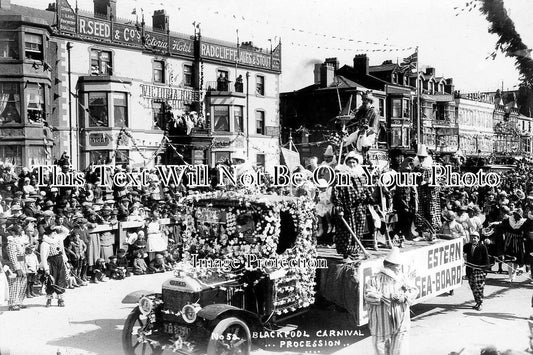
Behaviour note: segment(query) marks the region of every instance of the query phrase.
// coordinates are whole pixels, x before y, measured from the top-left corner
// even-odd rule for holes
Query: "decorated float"
[[[306,310],[315,300],[315,276],[319,261],[313,234],[315,219],[313,202],[305,197],[300,198],[270,195],[247,195],[237,192],[219,192],[188,196],[184,202],[185,211],[182,223],[185,227],[183,235],[183,259],[175,271],[174,277],[163,283],[161,293],[143,295],[126,320],[123,332],[123,348],[127,354],[141,353],[148,348],[152,352],[158,353],[166,349],[181,353],[206,352],[210,354],[233,353],[246,354],[250,352],[252,343],[257,340],[251,337],[252,332],[275,328],[286,319]]]

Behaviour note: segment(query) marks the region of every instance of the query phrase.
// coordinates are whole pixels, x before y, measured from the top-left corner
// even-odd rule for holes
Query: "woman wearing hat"
[[[373,276],[365,285],[364,298],[368,305],[368,315],[370,332],[373,338],[373,343],[376,354],[408,354],[407,343],[408,332],[410,328],[410,306],[416,298],[419,291],[412,281],[400,272],[402,263],[399,248],[393,247],[391,251],[385,258],[383,262],[383,267],[378,274]]]
[[[159,212],[154,209],[153,213],[146,217],[145,226],[146,224],[147,242],[147,249],[149,256],[150,261],[154,259],[157,253],[163,253],[168,248],[168,243],[160,229],[159,218]]]
[[[334,211],[338,216],[336,226],[336,241],[335,241],[337,252],[345,258],[355,253],[356,249],[356,244],[350,232],[342,219],[344,219],[352,231],[356,234],[357,238],[361,239],[364,233],[366,214],[366,205],[371,196],[370,192],[365,185],[364,177],[353,173],[359,161],[356,154],[349,153],[345,160],[346,166],[338,168],[344,171],[349,177],[350,184],[347,186],[335,185],[332,192],[332,202],[335,208]]]
[[[500,230],[502,231],[504,239],[504,256],[510,260],[508,264],[509,281],[514,282],[518,268],[524,265],[524,258],[525,254],[524,243],[524,237],[525,223],[527,219],[523,217],[523,213],[521,209],[515,209],[508,218],[503,219],[500,225]]]
[[[419,188],[418,202],[419,212],[431,225],[434,230],[438,230],[441,225],[440,186],[429,186],[432,174],[431,168],[432,164],[432,160],[428,153],[427,148],[424,144],[420,144],[417,153],[417,158],[418,162],[415,171],[421,174],[418,184]],[[418,221],[418,228],[422,225],[421,221]]]

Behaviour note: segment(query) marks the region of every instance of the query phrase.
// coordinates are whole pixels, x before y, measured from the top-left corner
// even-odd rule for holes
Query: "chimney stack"
[[[152,18],[152,26],[154,30],[155,31],[162,32],[166,33],[169,29],[169,16],[167,15],[165,10],[164,9],[162,10],[155,10],[153,15]]]
[[[435,68],[431,67],[427,67],[426,70],[426,75],[434,76],[435,74]]]
[[[359,74],[368,75],[369,71],[369,60],[366,54],[355,55],[353,62],[353,66],[355,71]]]
[[[320,87],[325,88],[325,87],[329,87],[334,82],[335,74],[335,64],[330,62],[326,61],[321,65],[320,70]]]
[[[94,0],[94,13],[95,17],[106,18],[104,19],[110,20],[111,16],[116,17],[116,0]]]

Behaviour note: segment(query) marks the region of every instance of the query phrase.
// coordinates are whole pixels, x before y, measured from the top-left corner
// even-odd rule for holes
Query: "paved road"
[[[139,289],[159,290],[161,283],[172,274],[163,274],[132,277],[122,281],[113,281],[71,290],[66,295],[66,308],[44,308],[44,296],[26,300],[28,308],[19,312],[7,312],[5,308],[0,308],[0,355],[37,354],[122,354],[120,339],[123,322],[132,307],[120,303],[127,293]],[[414,307],[411,337],[411,354],[447,354],[468,347],[474,348],[490,344],[502,349],[513,348],[519,350],[527,349],[529,343],[527,319],[532,312],[531,305],[532,286],[523,275],[513,286],[507,283],[503,275],[489,274],[489,284],[486,289],[487,299],[482,313],[472,310],[471,293],[466,283],[451,296],[441,296]],[[326,341],[338,339],[339,343],[329,350],[316,346],[308,349],[308,353],[316,352],[342,354],[372,354],[367,327],[353,328],[349,315],[330,308],[316,309],[290,321],[311,335],[311,339]],[[273,349],[255,350],[256,354],[298,354],[306,352],[305,348],[291,348],[277,340]],[[353,332],[349,335],[329,337],[321,331],[332,327]],[[354,328],[361,336],[354,335]]]

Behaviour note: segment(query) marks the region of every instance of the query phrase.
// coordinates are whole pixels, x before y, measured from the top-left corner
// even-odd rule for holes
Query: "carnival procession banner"
[[[407,275],[412,274],[415,286],[419,289],[418,297],[413,304],[419,303],[460,287],[462,282],[463,270],[463,240],[460,238],[452,240],[439,240],[439,242],[434,244],[405,251],[401,253],[403,264],[403,272]],[[364,291],[365,285],[371,277],[380,271],[383,266],[383,258],[364,261],[359,265],[357,274],[359,291],[357,314],[358,325],[365,325],[368,321],[368,316],[366,306],[366,302],[364,302]]]

